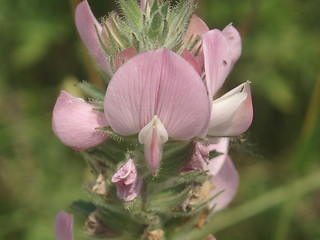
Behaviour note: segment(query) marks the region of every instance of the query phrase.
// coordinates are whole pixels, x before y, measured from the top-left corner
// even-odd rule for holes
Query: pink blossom
[[[145,154],[151,170],[154,171],[161,159],[162,145],[170,137],[177,140],[188,140],[198,135],[205,126],[209,124],[210,112],[210,106],[206,88],[199,74],[182,58],[176,54],[166,49],[159,49],[139,54],[132,58],[126,63],[115,73],[108,86],[105,98],[105,112],[107,120],[114,131],[122,135],[130,135],[139,133],[139,140],[145,147]]]
[[[93,147],[105,141],[107,137],[105,133],[97,128],[105,127],[109,125],[105,118],[104,113],[94,110],[94,106],[87,103],[82,99],[74,97],[65,91],[61,91],[60,95],[58,98],[54,107],[52,119],[52,127],[54,132],[59,139],[66,145],[71,147],[76,150],[81,150]]]
[[[58,240],[73,240],[73,216],[63,211],[60,211],[57,215],[55,221],[55,239]]]
[[[131,201],[135,199],[138,195],[140,191],[142,181],[140,177],[138,175],[136,168],[132,159],[129,159],[114,175],[111,180],[111,182],[116,184],[117,192],[117,196],[121,199],[125,201]]]

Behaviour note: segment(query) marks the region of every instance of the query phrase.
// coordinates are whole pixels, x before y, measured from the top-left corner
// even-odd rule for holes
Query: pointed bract
[[[177,140],[187,140],[197,135],[203,128],[209,124],[210,112],[209,102],[206,90],[201,78],[191,65],[178,55],[166,49],[158,49],[158,50],[142,53],[132,58],[117,71],[110,82],[105,97],[105,112],[108,121],[113,130],[122,135],[129,135],[137,133],[152,120],[155,115],[159,118],[167,131],[169,136]]]
[[[207,134],[214,136],[236,136],[241,134],[247,130],[252,123],[253,115],[253,110],[251,94],[250,85],[249,81],[245,82],[227,93],[213,102],[212,106],[212,110],[209,130]]]
[[[165,128],[158,117],[154,116],[152,120],[139,132],[139,142],[144,145],[144,150],[146,159],[149,166],[150,170],[154,172],[157,169],[161,159],[162,153],[162,147],[164,143],[168,140],[168,134]]]
[[[89,51],[92,56],[96,61],[101,69],[110,76],[112,75],[112,70],[107,60],[107,57],[102,49],[100,45],[98,34],[101,34],[102,29],[100,25],[94,16],[87,1],[86,0],[78,4],[75,11],[75,20],[77,29],[82,40],[84,44]]]
[[[56,215],[55,224],[55,240],[73,240],[73,216],[63,211],[61,211]]]
[[[113,176],[111,180],[111,182],[116,184],[117,192],[117,196],[124,201],[131,201],[135,199],[138,195],[140,192],[142,181],[140,177],[138,176],[136,168],[132,159],[129,159]]]
[[[97,111],[93,110],[94,106],[87,103],[82,99],[74,97],[65,91],[61,91],[60,95],[57,100],[53,110],[52,125],[53,130],[57,137],[66,145],[71,147],[76,150],[81,150],[93,147],[105,141],[107,137],[103,131],[95,129],[108,126],[105,116],[102,112]]]
[[[214,207],[214,211],[218,211],[224,208],[231,202],[235,195],[237,191],[239,183],[239,176],[237,171],[234,166],[230,157],[228,156],[219,172],[214,176],[213,176],[211,180],[214,185],[214,189],[212,191],[212,196],[217,195],[215,194],[221,193],[208,204],[210,208]]]

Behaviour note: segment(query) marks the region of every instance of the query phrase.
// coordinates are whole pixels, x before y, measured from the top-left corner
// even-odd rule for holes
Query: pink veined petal
[[[125,49],[118,54],[115,59],[114,66],[115,71],[123,64],[138,53],[135,47],[131,46],[131,47]]]
[[[186,49],[181,53],[181,57],[185,59],[185,60],[191,64],[201,77],[202,71],[202,70],[198,59]]]
[[[231,69],[230,47],[226,38],[220,30],[215,29],[210,31],[203,34],[202,37],[203,48],[204,58],[204,62],[206,77],[206,81],[208,89],[210,100],[212,97],[220,88],[223,84],[225,80]]]
[[[109,75],[112,76],[112,70],[107,60],[107,57],[103,51],[100,45],[98,35],[101,33],[102,29],[100,25],[92,13],[89,5],[87,0],[85,0],[77,5],[75,12],[75,20],[77,29],[82,40],[84,44],[89,51],[92,56],[97,62],[100,68]]]
[[[239,33],[235,27],[231,24],[227,25],[222,31],[223,34],[226,38],[229,44],[230,48],[231,59],[232,65],[233,66],[240,56],[242,51],[242,46],[241,37]]]
[[[184,38],[184,42],[186,43],[190,41],[190,39],[194,40],[197,36],[209,31],[209,29],[205,22],[200,18],[197,15],[193,14],[192,16],[188,27]],[[201,44],[201,41],[199,41],[196,46],[192,49],[192,53],[198,52],[197,51]]]
[[[63,211],[61,211],[56,215],[55,224],[55,239],[58,240],[73,240],[73,216]]]
[[[212,107],[212,112],[208,134],[214,136],[234,136],[239,135],[246,131],[252,123],[253,115],[253,110],[251,94],[249,80],[224,95],[213,102]]]
[[[215,151],[219,153],[221,154],[211,159],[210,160],[208,166],[209,174],[212,175],[216,175],[220,170],[224,164],[228,155],[229,138],[219,138],[217,143],[211,144],[208,147],[210,152],[211,151]]]
[[[96,128],[108,126],[108,123],[103,113],[93,110],[94,106],[91,105],[85,102],[83,99],[74,97],[65,91],[61,91],[60,95],[57,100],[53,112],[52,123],[52,127],[54,132],[59,139],[66,145],[71,147],[76,150],[81,150],[96,146],[106,140],[107,136],[100,130],[96,130]]]
[[[237,191],[239,183],[239,176],[237,171],[234,166],[230,157],[228,156],[224,164],[220,170],[217,174],[218,175],[213,176],[211,180],[215,187],[214,188],[212,192],[212,196],[221,193],[208,204],[210,208],[214,207],[214,211],[218,211],[224,208],[231,202],[235,195]]]
[[[123,135],[129,135],[137,133],[152,120],[155,115],[159,118],[167,131],[169,136],[178,140],[187,140],[195,136],[209,123],[208,118],[210,114],[210,105],[205,87],[200,77],[190,64],[176,54],[166,49],[159,49],[139,54],[132,58],[117,71],[111,80],[106,92],[105,101],[105,112],[107,119],[114,131]]]

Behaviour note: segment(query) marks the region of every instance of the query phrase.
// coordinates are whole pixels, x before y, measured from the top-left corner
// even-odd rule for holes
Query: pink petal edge
[[[218,173],[214,176],[213,176],[211,180],[215,187],[214,188],[212,192],[212,196],[217,195],[215,194],[221,193],[208,204],[210,208],[214,207],[214,211],[218,211],[226,207],[232,200],[236,194],[237,190],[238,190],[239,180],[239,176],[237,171],[230,157],[228,156],[224,164]]]
[[[85,0],[78,4],[75,11],[75,21],[77,29],[82,40],[84,44],[89,51],[92,56],[97,62],[100,68],[110,76],[113,74],[111,67],[107,61],[107,57],[103,51],[100,45],[98,35],[101,33],[102,29],[100,25],[94,16],[91,10],[87,0]]]

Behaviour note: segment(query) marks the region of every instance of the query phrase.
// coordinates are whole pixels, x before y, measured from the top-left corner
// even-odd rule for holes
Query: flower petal
[[[191,52],[186,49],[181,53],[181,57],[183,57],[186,61],[190,63],[198,73],[201,77],[202,71],[201,66],[198,59],[192,54],[191,53]]]
[[[73,216],[63,211],[61,211],[56,215],[55,224],[55,239],[58,240],[73,240]]]
[[[129,135],[137,133],[152,120],[155,115],[159,118],[166,129],[170,137],[179,140],[187,140],[197,135],[204,127],[209,122],[208,119],[210,112],[209,102],[206,90],[201,78],[191,65],[178,55],[166,49],[160,49],[143,53],[132,58],[117,71],[110,82],[105,97],[105,111],[107,119],[114,131],[123,135]]]
[[[96,128],[108,126],[108,124],[103,113],[93,110],[94,106],[91,105],[85,102],[83,99],[74,97],[65,91],[61,91],[60,95],[57,100],[53,112],[52,123],[52,127],[54,132],[59,139],[66,145],[71,147],[76,150],[81,150],[96,146],[106,140],[107,136],[100,130],[96,130]]]
[[[146,159],[149,166],[150,170],[154,172],[157,169],[161,159],[162,155],[162,147],[164,142],[168,141],[168,134],[165,128],[157,116],[153,116],[155,117],[139,132],[139,140],[141,144],[144,144],[144,150]]]
[[[235,27],[231,24],[227,25],[222,31],[223,34],[226,38],[229,44],[230,48],[231,60],[233,66],[235,63],[239,58],[241,54],[242,50],[242,46],[241,37],[239,33]]]
[[[213,102],[212,107],[212,111],[209,130],[207,134],[214,136],[234,136],[239,135],[246,131],[252,123],[253,115],[252,99],[251,98],[250,84],[248,80],[247,82],[240,85]]]
[[[197,36],[201,35],[201,34],[209,31],[209,29],[205,22],[200,18],[197,15],[193,14],[192,16],[188,27],[184,38],[184,42],[187,43],[192,39],[193,41]],[[201,44],[201,41],[199,41],[196,46],[192,49],[192,53],[198,52],[197,51]]]
[[[115,71],[123,64],[138,53],[136,49],[132,46],[130,47],[125,49],[118,54],[115,59],[114,63],[114,67]]]
[[[202,35],[203,51],[205,64],[206,81],[209,93],[210,98],[218,91],[224,82],[231,69],[230,47],[226,38],[220,30],[214,29]]]
[[[234,197],[237,191],[239,183],[239,176],[237,171],[234,166],[230,157],[227,157],[225,162],[223,166],[217,175],[213,176],[211,180],[215,186],[212,192],[212,196],[221,193],[208,204],[210,208],[214,207],[214,211],[218,211],[226,207],[231,201]]]
[[[229,142],[229,138],[219,138],[217,143],[211,144],[208,147],[209,151],[215,151],[218,153],[220,153],[221,154],[211,159],[210,160],[208,166],[209,174],[212,175],[216,175],[220,170],[224,164],[226,159],[228,156],[228,150]]]
[[[109,75],[112,76],[112,70],[107,60],[107,58],[100,45],[98,35],[101,33],[102,29],[100,25],[92,13],[87,0],[85,0],[79,4],[76,8],[75,13],[75,20],[77,29],[84,44],[89,51],[92,56],[97,62],[100,68]]]

